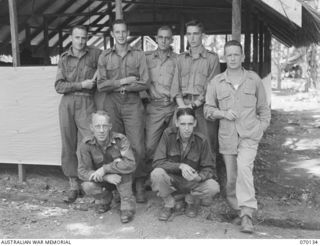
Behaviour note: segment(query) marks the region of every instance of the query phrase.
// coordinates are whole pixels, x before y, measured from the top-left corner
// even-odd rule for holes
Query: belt
[[[88,92],[74,92],[70,93],[70,94],[78,96],[92,96],[92,94]]]
[[[183,96],[183,99],[185,99],[189,100],[194,101],[198,99],[199,95],[187,94]]]
[[[170,102],[170,98],[166,97],[162,98],[157,98],[151,99],[151,101],[158,102]]]

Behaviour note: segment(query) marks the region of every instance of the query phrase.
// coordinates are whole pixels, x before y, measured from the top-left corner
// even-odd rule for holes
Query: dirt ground
[[[239,226],[231,224],[227,217],[228,207],[222,194],[215,198],[214,203],[211,207],[202,207],[199,215],[196,219],[191,219],[182,214],[176,214],[167,222],[158,222],[157,215],[161,206],[161,200],[150,191],[148,192],[149,200],[147,204],[138,204],[134,221],[128,224],[122,225],[119,219],[119,204],[113,203],[112,210],[102,215],[96,215],[93,210],[93,200],[87,197],[79,199],[72,205],[63,204],[62,199],[68,184],[59,167],[37,166],[27,166],[27,180],[23,183],[18,182],[16,165],[0,165],[0,238],[59,238],[63,239],[78,238],[189,238],[201,239],[255,238],[261,239],[270,238],[320,238],[320,127],[320,116],[319,97],[317,93],[302,93],[295,90],[295,83],[285,84],[285,90],[272,92],[272,119],[271,124],[261,143],[254,170],[256,190],[259,207],[255,217],[256,232],[251,235],[240,233]]]

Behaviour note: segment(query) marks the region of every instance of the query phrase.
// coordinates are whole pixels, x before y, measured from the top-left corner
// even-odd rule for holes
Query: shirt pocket
[[[167,154],[168,152],[168,159],[171,161],[178,162],[182,161],[179,159],[181,159],[181,155],[178,149],[174,148],[169,148]]]
[[[219,109],[223,110],[227,110],[231,108],[232,100],[231,93],[227,91],[221,91],[221,92],[217,94],[217,98],[219,103]]]
[[[107,76],[109,79],[117,77],[117,76],[119,72],[120,66],[117,64],[111,64],[113,63],[109,64],[109,62],[106,67],[107,75]]]
[[[102,153],[99,152],[101,151],[95,150],[97,151],[93,151],[92,156],[93,161],[96,168],[98,168],[102,166],[104,161],[104,157]]]
[[[174,74],[175,70],[174,64],[170,62],[171,63],[166,64],[162,70],[161,73],[162,78],[163,79],[159,80],[162,86],[166,88],[166,89],[170,89],[171,87]]]
[[[92,79],[97,69],[97,68],[96,64],[92,61],[88,61],[90,60],[86,61],[85,68],[86,66],[85,78],[88,79]]]
[[[257,100],[255,95],[255,91],[254,88],[250,88],[246,87],[247,88],[244,88],[243,94],[243,98],[242,102],[243,106],[247,108],[251,108],[256,106],[256,102]]]
[[[139,64],[137,63],[129,62],[126,64],[126,68],[127,76],[133,76],[140,77],[139,74]]]
[[[190,71],[186,70],[188,69],[183,69],[181,72],[181,87],[183,90],[188,88],[189,79]]]

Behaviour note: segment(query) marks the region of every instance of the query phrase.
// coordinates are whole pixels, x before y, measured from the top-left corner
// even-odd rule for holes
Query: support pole
[[[116,19],[123,19],[123,15],[122,4],[122,0],[115,0],[115,5]]]
[[[264,32],[264,25],[263,21],[260,21],[259,24],[259,74],[263,79],[264,75],[264,68],[263,70],[264,56],[263,52],[264,50]]]
[[[59,29],[59,41],[58,39],[59,45],[59,54],[61,55],[63,52],[63,34],[62,29]]]
[[[8,0],[9,8],[10,21],[11,41],[12,50],[13,64],[14,67],[20,66],[20,51],[19,46],[18,27],[17,11],[16,4],[16,0]]]
[[[246,69],[250,69],[251,61],[251,18],[251,6],[249,1],[247,0],[246,1],[246,6],[245,4],[246,9],[245,22],[246,29],[245,27],[245,35],[244,52],[245,56],[244,65]]]
[[[23,182],[27,179],[26,178],[25,172],[26,174],[25,168],[23,164],[18,164],[18,176],[19,182]]]
[[[46,17],[44,15],[43,17],[43,23],[44,39],[44,63],[45,65],[49,65],[50,63],[49,45],[48,28],[48,21]]]
[[[254,22],[253,31],[253,70],[258,73],[258,19],[256,15],[254,15],[253,18],[253,24]]]
[[[183,15],[180,15],[180,53],[184,52],[185,51],[184,40],[184,34],[185,24],[185,20]]]
[[[241,39],[241,0],[232,0],[232,39],[240,41]]]

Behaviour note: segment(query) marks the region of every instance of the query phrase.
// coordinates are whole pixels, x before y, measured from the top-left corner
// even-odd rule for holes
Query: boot
[[[251,219],[248,215],[244,215],[241,219],[241,227],[240,231],[244,233],[248,233],[252,234],[254,231],[254,227],[252,221],[252,217]]]

